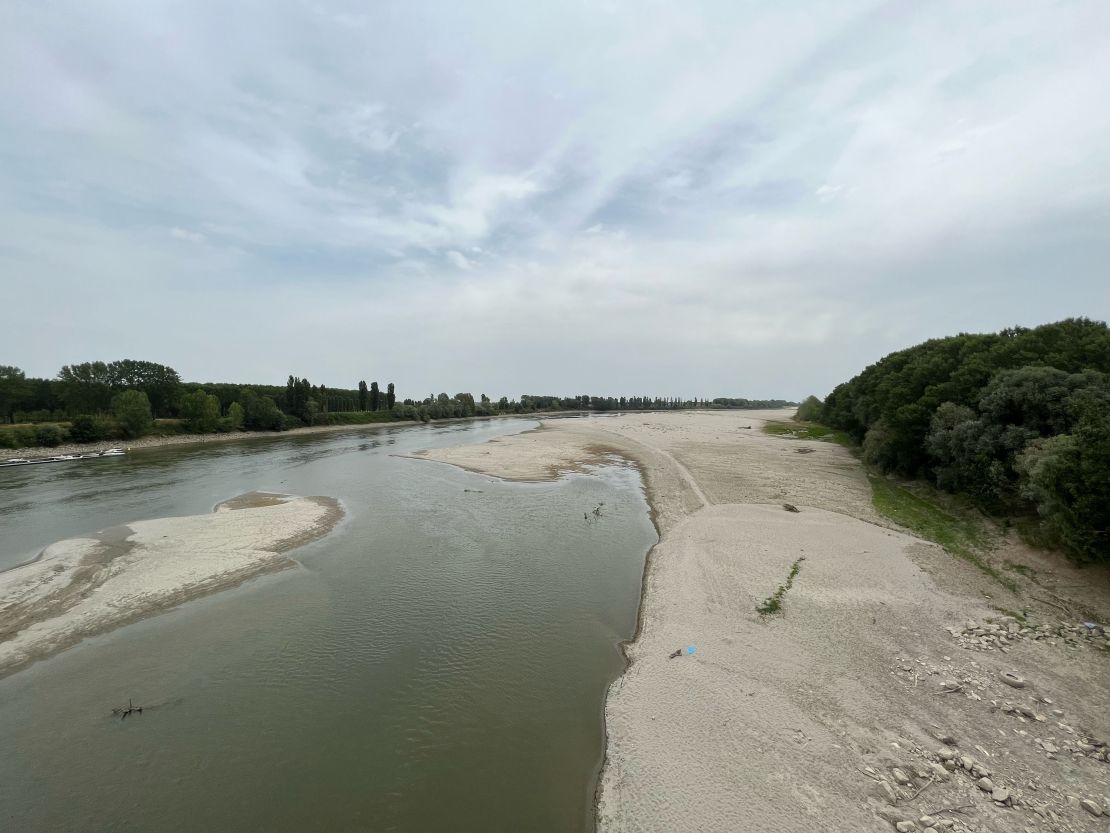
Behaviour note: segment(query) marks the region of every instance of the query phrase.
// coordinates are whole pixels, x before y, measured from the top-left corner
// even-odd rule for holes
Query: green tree
[[[141,437],[150,427],[153,421],[150,401],[145,392],[133,390],[127,390],[115,396],[112,401],[112,410],[125,434],[129,438]]]
[[[799,406],[794,418],[803,421],[818,421],[821,419],[822,405],[821,401],[815,396],[810,395]]]
[[[315,399],[309,399],[306,404],[305,408],[306,422],[310,426],[315,424],[320,411],[320,407],[318,403]]]
[[[180,415],[185,422],[187,429],[196,433],[210,433],[216,431],[219,426],[220,412],[220,405],[218,397],[207,393],[204,389],[199,388],[181,399]]]
[[[457,393],[454,398],[459,404],[459,416],[473,416],[475,413],[475,400],[471,393]]]
[[[26,381],[24,372],[19,367],[0,365],[0,414],[6,422],[13,422],[13,414],[16,409],[30,393],[30,387]]]
[[[386,403],[387,409],[392,409],[396,402],[395,388],[394,383],[390,382],[387,386]]]
[[[368,404],[368,390],[366,382],[364,380],[359,382],[358,387],[358,407],[360,411],[366,411]]]
[[[244,412],[243,423],[244,427],[251,430],[271,430],[280,431],[285,429],[285,418],[273,399],[268,396],[260,396],[253,388],[246,387],[241,390],[241,404]]]
[[[1045,527],[1070,552],[1085,558],[1110,561],[1110,397],[1087,393],[1074,406],[1079,416],[1074,432],[1035,441],[1019,457],[1016,466],[1021,476],[1022,493],[1034,503]]]
[[[380,400],[380,391],[377,381],[371,383],[369,398],[370,411],[375,411],[379,410]]]
[[[231,428],[238,430],[242,429],[244,422],[244,410],[242,405],[237,401],[231,403],[228,409],[228,422]]]

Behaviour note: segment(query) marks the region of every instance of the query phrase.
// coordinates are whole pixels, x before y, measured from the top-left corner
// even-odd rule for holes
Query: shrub
[[[69,436],[71,441],[79,443],[83,443],[94,442],[102,438],[97,421],[91,415],[79,415],[71,421],[69,429]]]
[[[822,413],[822,402],[816,397],[811,395],[804,400],[799,406],[794,418],[799,421],[811,422],[814,421],[820,421]]]
[[[59,426],[52,424],[41,424],[35,430],[35,441],[37,445],[48,447],[55,447],[61,444],[63,437],[63,433]]]

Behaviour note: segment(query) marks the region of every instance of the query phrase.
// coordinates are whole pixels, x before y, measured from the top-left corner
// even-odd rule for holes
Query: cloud
[[[195,243],[202,243],[207,239],[205,235],[198,232],[186,230],[178,227],[175,227],[170,230],[170,235],[176,239],[183,240]]]
[[[1110,316],[1104,282],[1110,202],[1110,110],[1097,105],[1110,70],[1110,5],[1085,0],[1049,9],[1034,0],[904,5],[861,0],[786,7],[718,2],[533,5],[522,15],[497,1],[465,7],[395,2],[372,10],[340,2],[220,4],[203,1],[182,6],[152,2],[109,13],[75,2],[15,5],[0,32],[0,272],[11,277],[6,300],[24,313],[0,334],[2,353],[32,373],[51,376],[63,362],[148,353],[196,379],[280,380],[293,371],[336,386],[377,375],[412,391],[472,388],[513,395],[527,390],[801,396],[827,389],[890,350],[930,336],[1080,314]],[[124,305],[130,310],[128,328],[105,327],[89,312]],[[368,368],[361,338],[370,320],[382,346]],[[326,345],[287,335],[326,326]],[[166,314],[204,323],[203,329],[166,326]]]

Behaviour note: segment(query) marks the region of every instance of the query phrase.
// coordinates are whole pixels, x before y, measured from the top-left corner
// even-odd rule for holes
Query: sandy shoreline
[[[344,515],[337,500],[325,497],[296,497],[254,492],[223,502],[211,514],[140,521],[49,545],[36,560],[0,573],[0,678],[95,635],[160,612],[196,598],[223,590],[265,573],[285,569],[296,563],[284,553],[326,535]]]
[[[1110,672],[1102,641],[1040,630],[1060,627],[1060,611],[1038,603],[1040,585],[1025,581],[1015,594],[935,546],[895,529],[872,508],[869,483],[857,460],[837,445],[772,437],[759,430],[764,420],[789,418],[789,412],[649,413],[557,424],[480,445],[424,452],[424,457],[500,477],[543,480],[597,461],[599,451],[618,454],[640,465],[660,536],[646,566],[637,635],[625,648],[629,668],[610,689],[605,706],[607,749],[598,789],[599,831],[770,831],[935,829],[980,831],[1104,829],[1082,801],[1110,808],[1110,781],[1101,742],[1110,740],[1110,720],[1104,707]],[[1081,594],[1089,610],[1091,580],[1105,581],[1105,571],[1085,574],[1043,558],[1037,580]],[[801,568],[778,616],[760,617],[755,608],[781,585],[796,562]],[[1014,671],[1030,682],[1020,691],[1001,682],[1001,671]],[[1105,622],[1110,591],[1093,595]],[[1025,621],[1007,620],[1002,610],[1024,610]],[[969,770],[942,758],[964,754]],[[697,653],[669,658],[676,649],[692,645]],[[799,514],[782,510],[785,501],[799,506]],[[989,769],[991,790],[978,781]]]

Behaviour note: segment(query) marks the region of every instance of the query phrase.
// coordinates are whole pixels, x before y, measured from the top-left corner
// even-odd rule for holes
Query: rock
[[[938,756],[942,761],[953,760],[957,755],[956,751],[950,748],[946,747],[941,749],[937,753]]]
[[[932,777],[937,781],[942,783],[948,781],[950,777],[948,771],[944,767],[950,765],[954,768],[954,762],[950,761],[946,761],[943,766],[936,763],[931,763],[930,767],[932,771]]]
[[[944,769],[950,772],[955,770],[957,767],[956,761],[952,760],[945,760],[943,764]]]
[[[1046,742],[1041,745],[1045,752],[1052,754],[1058,753],[1059,749],[1054,743]]]
[[[1009,790],[1001,786],[997,786],[992,790],[991,797],[993,801],[1000,802],[1005,802],[1009,800],[1011,796]]]
[[[882,807],[876,810],[878,816],[888,822],[895,825],[899,823],[908,821],[912,823],[914,816],[899,808],[891,806],[892,807]]]
[[[984,776],[977,781],[976,784],[980,789],[986,792],[992,792],[994,789],[994,785],[990,778]]]
[[[1096,804],[1094,801],[1087,799],[1082,799],[1079,803],[1082,808],[1095,817],[1103,815],[1103,810],[1100,805]]]
[[[926,815],[921,817],[918,821],[921,826],[927,828],[934,827],[938,820],[931,816]]]
[[[782,504],[784,510],[791,512],[796,513],[800,511],[795,505],[787,503]]]
[[[1027,682],[1021,677],[1013,672],[1006,671],[1004,672],[1000,672],[999,677],[1002,682],[1014,688],[1026,688]]]
[[[903,786],[911,785],[912,781],[906,774],[904,771],[898,768],[894,768],[891,773],[896,783]]]
[[[916,823],[909,821],[900,821],[895,824],[895,829],[901,833],[911,833],[918,830]]]

